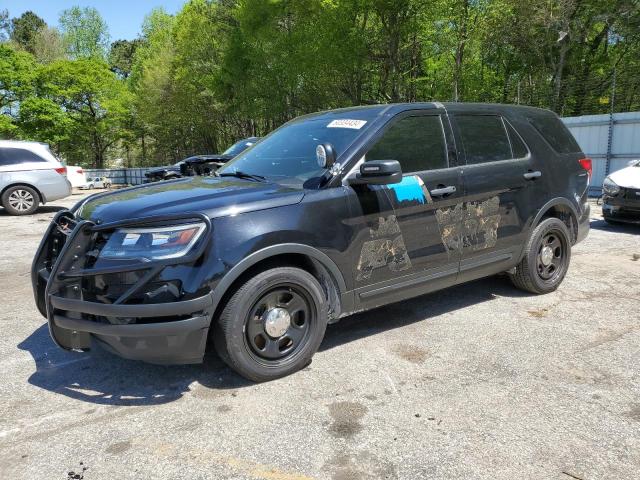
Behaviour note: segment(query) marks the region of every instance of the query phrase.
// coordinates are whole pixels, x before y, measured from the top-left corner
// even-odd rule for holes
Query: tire
[[[536,227],[528,240],[523,258],[513,274],[509,274],[512,281],[517,288],[536,294],[545,294],[556,290],[563,280],[569,267],[571,254],[571,237],[567,226],[560,220],[556,218],[547,218]]]
[[[18,216],[31,214],[35,212],[39,206],[40,202],[40,198],[38,193],[34,188],[22,185],[18,185],[7,189],[2,195],[2,205],[9,214]]]
[[[307,366],[322,342],[327,325],[328,307],[324,292],[318,281],[309,273],[299,268],[279,267],[267,270],[249,279],[232,294],[214,326],[213,339],[217,353],[229,367],[245,378],[258,382],[267,381],[288,375]]]

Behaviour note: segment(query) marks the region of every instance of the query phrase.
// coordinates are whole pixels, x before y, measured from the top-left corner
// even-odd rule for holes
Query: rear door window
[[[366,161],[377,160],[398,160],[404,173],[417,172],[444,168],[448,168],[446,143],[442,123],[439,115],[426,115],[424,116],[414,116],[403,118],[392,125],[369,151],[366,155]]]
[[[513,158],[510,141],[503,121],[500,116],[492,115],[463,115],[455,115],[455,120],[459,128],[460,135],[465,153],[467,164],[476,164],[510,159]]]
[[[28,150],[19,148],[8,148],[0,148],[0,166],[16,165],[24,163],[37,162],[46,162],[47,160]]]

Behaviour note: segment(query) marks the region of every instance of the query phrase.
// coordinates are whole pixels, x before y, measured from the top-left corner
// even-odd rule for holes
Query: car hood
[[[609,178],[619,186],[625,188],[640,189],[640,166],[630,166],[614,172],[609,175]]]
[[[271,208],[299,203],[304,196],[304,192],[274,183],[265,183],[227,177],[223,178],[195,176],[157,183],[147,184],[111,192],[90,196],[75,207],[75,212],[78,217],[91,220],[97,223],[105,223],[158,215],[172,215],[192,212],[203,213],[211,218]]]

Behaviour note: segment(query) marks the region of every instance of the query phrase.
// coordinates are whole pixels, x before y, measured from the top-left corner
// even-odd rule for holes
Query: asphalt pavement
[[[325,340],[309,367],[285,379],[252,385],[229,370],[214,354],[202,365],[169,367],[124,360],[100,350],[85,354],[61,351],[50,340],[46,323],[35,308],[30,283],[30,263],[44,230],[57,209],[74,204],[78,196],[43,207],[37,215],[15,218],[0,210],[0,277],[2,285],[0,355],[0,479],[8,479],[174,479],[253,479],[276,480],[313,479],[627,479],[640,478],[640,227],[610,226],[602,221],[598,207],[594,208],[589,239],[574,248],[569,273],[558,292],[536,297],[516,290],[505,277],[497,276],[346,318],[328,328]]]

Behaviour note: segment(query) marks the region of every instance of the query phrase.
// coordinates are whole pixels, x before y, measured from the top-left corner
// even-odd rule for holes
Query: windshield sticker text
[[[343,128],[354,129],[359,130],[368,122],[363,120],[347,119],[337,119],[330,122],[327,126],[327,128]]]

